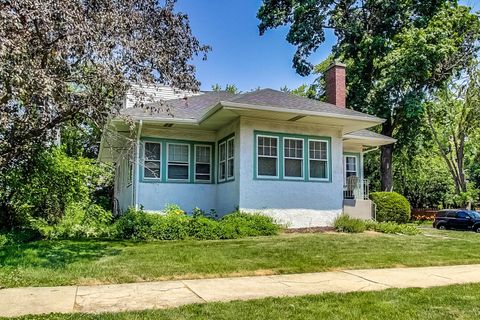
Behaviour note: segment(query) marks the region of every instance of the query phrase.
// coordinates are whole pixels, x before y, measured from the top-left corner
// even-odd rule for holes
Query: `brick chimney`
[[[328,68],[325,72],[326,78],[326,96],[327,102],[335,105],[342,108],[346,108],[346,65],[338,62],[333,62]]]

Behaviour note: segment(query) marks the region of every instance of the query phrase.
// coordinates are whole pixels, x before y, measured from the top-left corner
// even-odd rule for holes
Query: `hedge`
[[[409,221],[411,214],[411,210],[410,205],[407,199],[403,196],[395,192],[375,192],[370,194],[371,200],[375,203],[376,207],[376,220],[379,222],[389,222],[405,223]]]

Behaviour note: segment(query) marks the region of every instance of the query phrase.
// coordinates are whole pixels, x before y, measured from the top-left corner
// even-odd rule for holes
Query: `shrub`
[[[356,233],[360,233],[365,231],[365,223],[364,221],[360,219],[352,218],[346,214],[342,214],[336,218],[334,222],[334,226],[335,230],[339,232]]]
[[[280,228],[271,218],[255,214],[249,214],[238,212],[227,215],[220,220],[216,220],[199,215],[192,217],[181,214],[172,213],[168,214],[159,214],[149,213],[139,210],[130,209],[114,223],[115,237],[122,239],[149,240],[181,240],[189,238],[192,239],[211,240],[220,239],[232,239],[250,236],[261,236],[277,234]]]
[[[366,225],[367,230],[371,230],[383,233],[392,234],[396,234],[415,235],[420,233],[420,230],[414,225],[403,224],[399,224],[394,222],[381,222],[369,221]]]
[[[221,237],[225,239],[240,238],[250,236],[256,236],[277,235],[280,229],[280,226],[274,222],[274,220],[270,217],[265,216],[258,213],[246,213],[238,211],[223,217],[220,221],[222,232]]]
[[[95,204],[91,204],[84,207],[82,203],[72,203],[65,209],[65,215],[59,223],[53,226],[50,226],[41,220],[37,220],[36,227],[46,239],[66,239],[71,238],[75,239],[86,238],[102,238],[109,237],[111,233],[111,229],[112,213]]]
[[[370,194],[370,198],[376,205],[376,220],[380,222],[388,221],[400,223],[405,223],[410,220],[411,210],[410,205],[407,199],[403,196],[395,192],[376,192]]]

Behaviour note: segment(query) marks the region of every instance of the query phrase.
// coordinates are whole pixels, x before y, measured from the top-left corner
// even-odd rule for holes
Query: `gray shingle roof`
[[[120,113],[131,116],[138,117],[160,118],[158,119],[170,118],[198,120],[202,118],[210,109],[216,106],[219,102],[240,104],[263,107],[271,107],[295,112],[308,111],[329,114],[333,116],[349,116],[363,118],[366,120],[381,120],[378,118],[370,115],[345,108],[341,108],[331,104],[283,92],[270,89],[264,89],[241,94],[233,94],[225,92],[204,92],[204,94],[181,99],[176,99],[152,103],[146,105],[147,109],[133,108],[123,109]]]
[[[368,130],[364,129],[364,130],[355,131],[345,135],[345,137],[363,138],[370,139],[374,138],[372,139],[390,140],[394,142],[396,141],[396,139]]]

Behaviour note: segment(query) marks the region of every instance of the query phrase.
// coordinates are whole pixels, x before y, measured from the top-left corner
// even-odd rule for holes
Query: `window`
[[[223,142],[219,144],[219,181],[221,182],[226,180],[226,142]]]
[[[465,212],[462,211],[457,213],[457,218],[467,219],[466,218],[470,216]]]
[[[277,167],[278,168],[278,137],[262,136],[257,136],[257,176],[270,177],[278,177]]]
[[[227,180],[230,180],[234,178],[234,140],[235,139],[231,138],[227,141]]]
[[[344,157],[345,161],[345,179],[346,179],[351,176],[358,176],[357,165],[357,157],[355,156],[346,156]]]
[[[201,145],[195,145],[195,181],[204,182],[211,182],[211,146]]]
[[[189,180],[189,144],[178,144],[168,143],[168,157],[167,176],[168,180],[179,180],[183,181],[185,180]]]
[[[220,143],[218,148],[219,156],[218,178],[219,182],[223,182],[229,180],[234,180],[234,138],[232,137]]]
[[[328,142],[320,140],[309,140],[309,178],[316,180],[324,180],[328,179]]]
[[[145,142],[144,149],[144,178],[149,179],[156,179],[160,178],[161,172],[160,168],[161,168],[161,143]]]
[[[284,176],[287,178],[303,178],[303,157],[304,159],[303,150],[303,139],[284,138]]]

